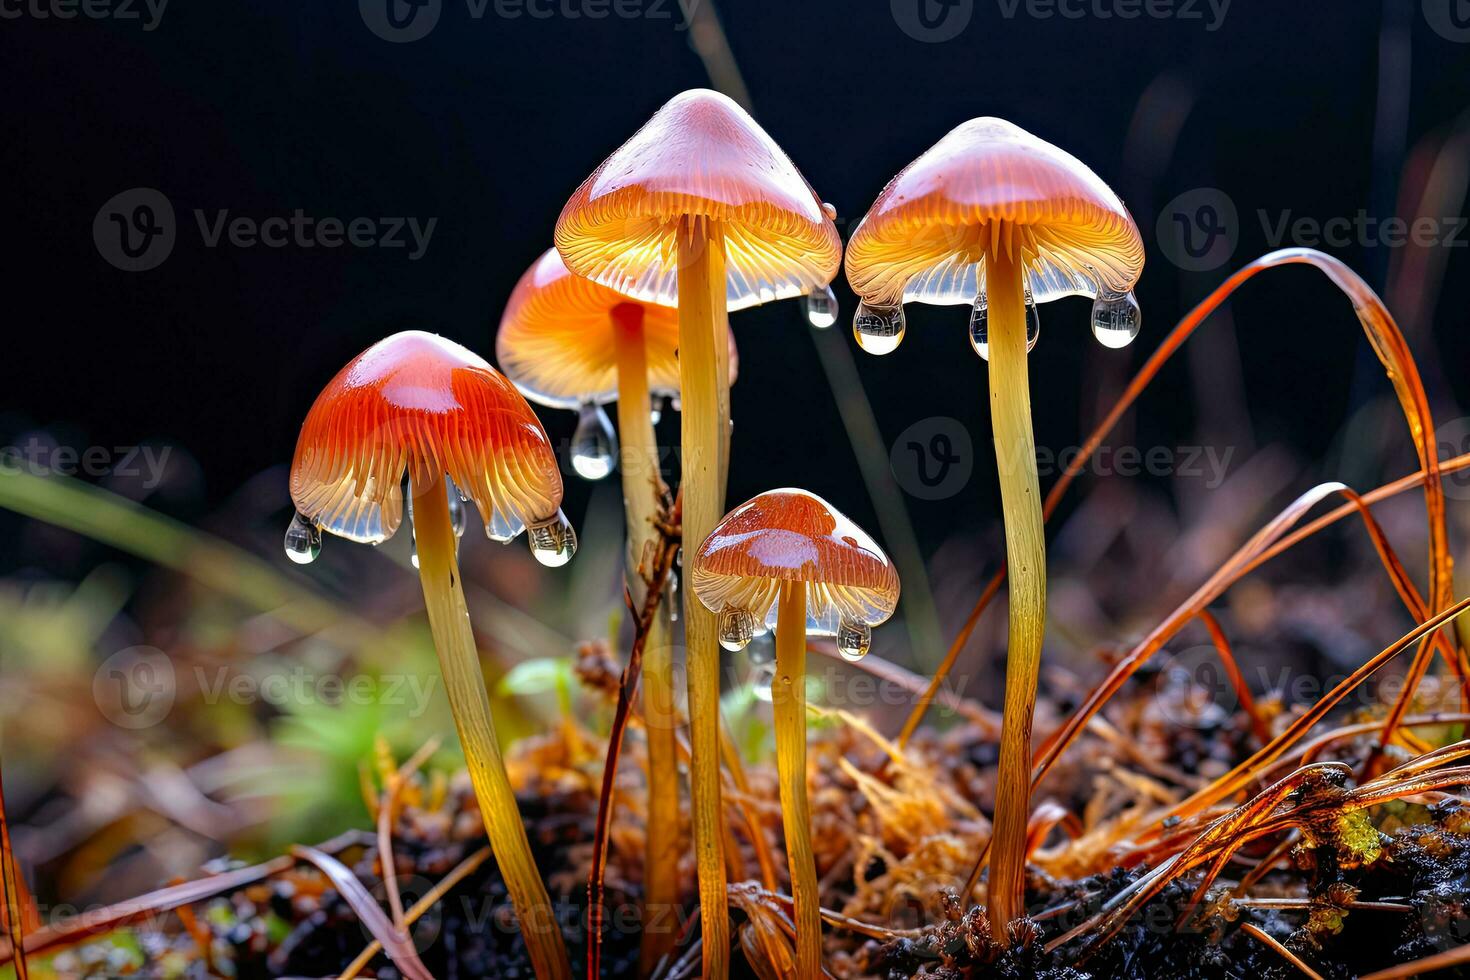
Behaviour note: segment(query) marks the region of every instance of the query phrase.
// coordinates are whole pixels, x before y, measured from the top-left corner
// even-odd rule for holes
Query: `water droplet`
[[[485,531],[487,538],[498,543],[507,543],[515,538],[520,532],[520,528],[497,510],[491,513],[490,519],[485,526]]]
[[[855,339],[861,348],[870,354],[885,355],[896,349],[902,341],[905,330],[905,320],[902,304],[891,307],[872,307],[861,301],[854,316],[853,326]]]
[[[309,564],[319,556],[321,549],[321,529],[309,522],[299,512],[294,515],[284,536],[284,550],[290,560],[298,564]]]
[[[809,323],[815,328],[822,329],[831,328],[838,320],[838,302],[832,287],[828,285],[814,290],[806,296],[806,313]]]
[[[588,403],[579,408],[579,419],[570,444],[571,463],[575,471],[583,478],[589,480],[600,480],[612,472],[617,451],[617,442],[610,419],[602,407]]]
[[[750,682],[753,694],[757,699],[770,704],[773,699],[772,691],[775,674],[775,667],[773,663],[766,663],[755,666],[751,674]]]
[[[678,576],[671,569],[665,581],[663,602],[668,613],[669,622],[678,622],[680,611],[678,597]]]
[[[420,564],[419,555],[417,550],[416,537],[411,542],[411,547],[410,560],[412,567],[416,570],[420,568]]]
[[[985,293],[981,292],[977,297],[973,306],[970,324],[970,338],[972,347],[981,358],[988,361],[988,301]],[[1040,321],[1038,309],[1028,286],[1025,291],[1025,300],[1027,343],[1028,353],[1034,348],[1039,338]]]
[[[1101,296],[1094,302],[1092,310],[1092,328],[1095,338],[1105,347],[1115,349],[1126,347],[1139,335],[1141,324],[1141,311],[1135,296],[1131,292],[1120,296],[1116,294]]]
[[[754,618],[748,610],[727,608],[719,614],[718,637],[721,648],[731,652],[737,652],[745,648],[751,641],[754,630]]]
[[[450,523],[457,538],[462,537],[465,532],[467,523],[465,502],[450,481],[448,499]]]
[[[558,567],[567,563],[576,552],[577,540],[575,532],[564,514],[559,509],[553,518],[540,524],[535,524],[528,527],[528,542],[533,556],[543,565],[550,567]]]
[[[835,221],[838,215],[837,208],[832,204],[828,202],[823,202],[821,206],[824,216],[829,220]]]
[[[656,396],[651,400],[650,417],[650,421],[652,425],[656,426],[661,422],[663,411],[663,399]]]
[[[837,647],[842,657],[850,662],[860,661],[868,652],[871,646],[871,626],[851,620],[845,619],[840,622],[837,634]]]
[[[752,639],[746,650],[746,655],[750,663],[754,666],[773,663],[774,657],[774,640],[770,632],[758,632]]]

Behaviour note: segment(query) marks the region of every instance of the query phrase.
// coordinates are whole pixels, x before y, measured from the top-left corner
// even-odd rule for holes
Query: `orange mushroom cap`
[[[503,371],[528,399],[550,407],[573,408],[586,403],[604,404],[618,399],[618,386],[613,311],[622,304],[636,305],[643,309],[643,334],[650,394],[671,396],[679,392],[678,313],[673,307],[631,298],[569,271],[554,248],[548,250],[521,276],[504,311],[496,340],[496,357]],[[733,384],[738,370],[733,335],[730,339],[730,379]]]
[[[801,489],[778,489],[761,494],[728,513],[701,545],[692,566],[691,586],[701,602],[714,613],[734,608],[747,611],[758,621],[774,627],[774,603],[782,581],[799,581],[807,583],[808,631],[834,633],[842,619],[872,627],[886,621],[896,609],[900,588],[897,574],[887,556],[867,533],[821,498]]]
[[[354,541],[378,543],[394,535],[401,521],[403,505],[401,483],[405,469],[416,486],[446,475],[476,504],[490,536],[504,540],[556,516],[563,493],[561,477],[549,439],[527,403],[506,378],[465,347],[429,333],[408,330],[379,341],[350,362],[320,393],[303,423],[290,472],[290,493],[298,511],[311,523]]]
[[[1128,294],[1140,275],[1145,256],[1140,234],[1122,202],[1100,178],[1073,156],[1006,121],[985,116],[956,127],[889,182],[861,222],[848,244],[845,262],[848,281],[863,300],[876,306],[894,306],[906,300],[942,305],[972,303],[984,288],[983,251],[996,237],[1007,233],[1020,248],[1030,288],[1037,303],[1080,293],[1094,298]]]
[[[719,222],[724,237],[727,268],[727,306],[730,311],[808,293],[832,281],[841,262],[841,237],[819,198],[787,156],[739,105],[720,93],[696,88],[672,98],[572,194],[557,223],[554,243],[571,271],[636,298],[673,305],[677,302],[677,228],[681,218],[700,217]]]

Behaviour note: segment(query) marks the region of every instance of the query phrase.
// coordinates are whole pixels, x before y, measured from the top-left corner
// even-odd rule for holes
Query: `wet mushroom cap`
[[[892,306],[906,300],[935,304],[971,304],[984,289],[983,251],[1005,234],[1020,248],[1030,287],[1037,303],[1076,293],[1093,297],[1127,294],[1136,283],[1145,257],[1139,232],[1121,201],[1101,179],[1075,157],[1004,120],[985,117],[958,126],[896,176],[881,193],[849,241],[845,261],[847,277],[854,290],[871,305]]]
[[[585,181],[568,201],[556,225],[555,245],[572,271],[636,298],[673,305],[677,302],[676,232],[681,219],[697,216],[718,222],[724,238],[727,261],[727,307],[732,310],[808,293],[832,281],[841,263],[841,240],[819,199],[784,152],[741,107],[727,97],[709,90],[691,90],[674,97]]]
[[[464,347],[432,334],[409,330],[374,344],[348,364],[319,395],[303,423],[291,468],[290,493],[300,514],[330,532],[355,541],[377,543],[393,536],[401,521],[403,505],[401,483],[405,470],[415,485],[425,485],[446,474],[478,508],[487,528],[504,538],[556,515],[562,495],[561,475],[548,437],[523,397],[505,377]]]
[[[643,338],[650,394],[677,395],[680,386],[677,308],[635,299],[570,272],[554,248],[544,253],[519,280],[505,309],[496,339],[496,356],[501,368],[527,398],[550,407],[573,408],[585,403],[605,404],[619,398],[613,311],[625,303],[643,308]],[[738,370],[733,336],[730,341],[730,371],[732,383]]]
[[[761,494],[730,512],[702,544],[693,562],[691,586],[699,600],[710,610],[745,609],[758,621],[774,626],[775,602],[782,581],[807,582],[808,630],[833,634],[843,618],[869,626],[879,625],[893,614],[899,595],[899,580],[890,560],[867,533],[818,496],[799,489],[780,489]]]

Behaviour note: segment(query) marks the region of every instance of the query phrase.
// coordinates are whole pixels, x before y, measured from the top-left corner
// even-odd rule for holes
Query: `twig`
[[[1320,974],[1310,968],[1300,958],[1254,924],[1248,922],[1242,924],[1241,930],[1257,939],[1272,949],[1312,980],[1323,980]]]

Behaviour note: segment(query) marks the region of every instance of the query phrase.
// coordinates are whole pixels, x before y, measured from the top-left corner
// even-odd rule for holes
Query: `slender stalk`
[[[650,976],[659,959],[671,948],[676,934],[666,926],[654,926],[674,921],[667,913],[676,905],[679,850],[678,778],[672,660],[667,609],[656,609],[644,647],[642,695],[646,737],[648,794],[645,842],[644,889],[644,925],[640,945],[640,973]],[[654,523],[660,505],[661,483],[648,386],[643,306],[629,303],[613,308],[612,317],[619,390],[617,411],[622,451],[620,460],[627,527],[627,585],[636,609],[642,607],[648,587],[639,564],[660,539]]]
[[[721,464],[723,458],[717,344],[727,343],[727,328],[724,242],[719,224],[697,217],[682,218],[678,232],[678,255],[682,444],[683,542],[692,555],[719,521],[723,507]],[[698,873],[701,911],[703,976],[715,980],[727,977],[730,945],[721,802],[719,739],[719,683],[720,665],[715,616],[685,588],[684,603],[691,755],[690,810]]]
[[[425,486],[414,485],[413,513],[421,582],[429,621],[455,723],[490,843],[519,919],[536,977],[570,980],[569,960],[552,905],[534,861],[492,724],[490,706],[457,567],[454,535],[442,476]]]
[[[810,818],[807,793],[805,672],[807,607],[805,582],[795,581],[781,584],[775,641],[776,669],[772,695],[780,800],[793,898],[798,977],[809,978],[821,977],[822,931],[818,887],[810,833]]]
[[[987,905],[993,936],[1006,943],[1006,925],[1023,913],[1025,849],[1030,789],[1031,733],[1045,620],[1045,546],[1030,408],[1022,266],[1008,236],[986,253],[986,282],[989,311],[989,369],[992,422],[1001,487],[1007,561],[1010,572],[1007,668]]]

